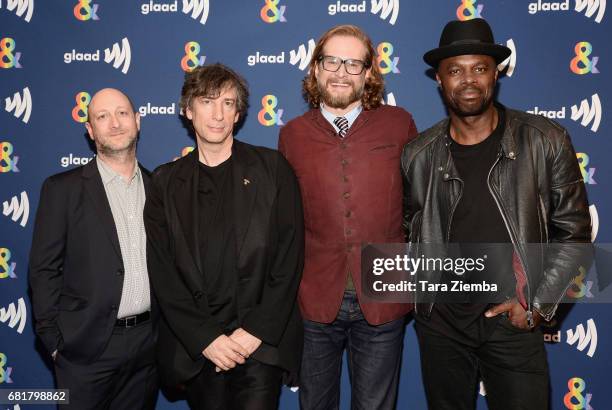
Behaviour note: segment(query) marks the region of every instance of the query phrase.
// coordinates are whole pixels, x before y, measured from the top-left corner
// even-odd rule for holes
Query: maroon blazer
[[[352,275],[358,298],[361,297],[361,269],[360,252],[362,243],[396,243],[405,241],[402,225],[402,176],[400,170],[400,157],[403,146],[418,133],[410,113],[401,108],[385,105],[373,110],[362,111],[342,140],[317,108],[287,123],[280,131],[279,148],[295,170],[303,198],[305,224],[305,266],[299,290],[299,303],[303,317],[308,320],[330,324],[336,317],[342,301],[348,273]],[[359,302],[366,321],[375,326],[401,317],[411,310],[412,304],[382,303]]]

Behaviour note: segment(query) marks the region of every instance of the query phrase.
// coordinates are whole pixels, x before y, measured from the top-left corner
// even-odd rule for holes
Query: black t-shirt
[[[498,109],[498,125],[489,137],[477,144],[471,145],[462,145],[452,141],[450,148],[454,164],[463,183],[461,196],[453,215],[450,230],[450,242],[459,244],[463,257],[479,257],[483,255],[489,256],[486,264],[487,268],[476,276],[469,278],[473,282],[478,282],[482,279],[494,277],[502,293],[509,294],[513,291],[515,281],[512,269],[512,247],[493,245],[511,242],[504,221],[487,183],[489,172],[500,155],[501,141],[505,126],[503,109]],[[459,299],[460,303],[436,303],[428,325],[446,336],[470,345],[476,345],[486,339],[497,323],[497,318],[488,319],[483,314],[491,304],[483,303],[471,303],[474,295],[462,294]],[[493,276],[491,269],[497,270]],[[449,276],[442,280],[451,280]]]
[[[237,328],[237,307],[235,297],[235,291],[237,282],[236,263],[236,243],[233,216],[232,173],[232,157],[217,166],[211,167],[199,162],[199,187],[198,191],[200,254],[205,286],[210,310],[221,326],[226,334]]]

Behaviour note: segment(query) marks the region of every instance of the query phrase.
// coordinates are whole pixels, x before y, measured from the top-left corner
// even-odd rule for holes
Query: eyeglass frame
[[[324,70],[330,72],[338,72],[343,64],[346,72],[351,75],[362,75],[363,71],[369,69],[371,66],[371,64],[362,60],[349,58],[350,59],[343,59],[339,57],[335,56],[327,55],[320,55],[317,60],[321,65]],[[329,70],[324,67],[324,59],[328,57],[336,58],[340,60],[340,64],[336,70]],[[363,64],[362,68],[360,72],[355,74],[351,73],[347,70],[346,62],[351,62],[349,61],[358,62]]]

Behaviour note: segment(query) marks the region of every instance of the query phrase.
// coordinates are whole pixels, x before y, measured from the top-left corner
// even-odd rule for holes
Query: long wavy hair
[[[319,58],[322,56],[324,47],[327,41],[334,36],[349,36],[357,38],[362,42],[366,49],[366,57],[365,55],[366,68],[370,69],[370,76],[366,77],[363,94],[361,98],[362,105],[365,110],[374,109],[381,105],[383,99],[384,85],[384,80],[377,63],[375,52],[372,42],[366,33],[358,27],[354,25],[340,25],[332,28],[322,35],[315,48],[309,66],[309,71],[303,81],[303,94],[305,99],[312,108],[319,108],[321,103],[321,96],[315,75],[315,67],[319,62]]]

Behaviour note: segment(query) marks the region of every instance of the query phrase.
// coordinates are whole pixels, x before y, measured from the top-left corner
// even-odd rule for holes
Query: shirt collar
[[[347,119],[349,127],[350,128],[363,109],[361,104],[360,104],[354,108],[343,116]],[[339,116],[330,112],[325,108],[324,104],[321,104],[320,107],[321,112],[324,117],[334,128],[338,133],[339,129],[334,123],[334,119]]]
[[[96,156],[96,161],[97,165],[103,184],[106,185],[118,178],[122,178],[120,174],[115,171],[98,156]],[[135,163],[133,175],[127,183],[129,183],[133,180],[140,175],[140,169],[136,160],[135,159]]]

